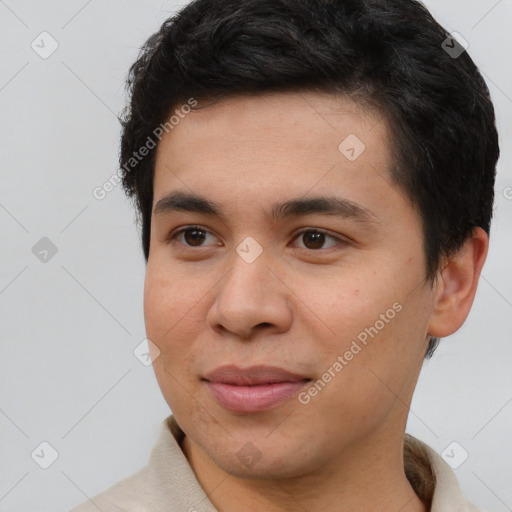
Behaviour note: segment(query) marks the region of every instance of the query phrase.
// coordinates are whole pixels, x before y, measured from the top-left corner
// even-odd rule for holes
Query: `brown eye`
[[[176,241],[180,244],[186,247],[195,248],[217,245],[221,245],[214,235],[200,226],[188,226],[177,231],[172,235],[170,236],[169,240]]]
[[[206,238],[204,231],[193,229],[189,229],[183,232],[185,241],[188,245],[193,246],[200,246]]]
[[[318,232],[307,232],[302,235],[304,244],[308,249],[320,249],[325,242],[325,234]]]
[[[310,229],[302,232],[297,236],[297,240],[302,240],[302,246],[299,245],[299,247],[312,250],[327,249],[343,243],[343,241],[337,238],[322,231]],[[326,242],[329,245],[325,246]]]

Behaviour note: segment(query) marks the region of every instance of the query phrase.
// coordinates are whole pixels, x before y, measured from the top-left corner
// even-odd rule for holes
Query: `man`
[[[147,42],[129,75],[131,99],[123,121],[121,160],[124,186],[140,213],[143,247],[147,262],[144,304],[147,335],[157,380],[173,414],[163,424],[147,467],[74,510],[116,511],[375,511],[430,512],[477,510],[463,498],[453,472],[431,448],[404,433],[409,408],[423,360],[433,354],[438,341],[459,329],[470,310],[487,253],[498,145],[493,108],[483,80],[464,48],[434,21],[426,9],[416,0],[196,0],[170,19]]]

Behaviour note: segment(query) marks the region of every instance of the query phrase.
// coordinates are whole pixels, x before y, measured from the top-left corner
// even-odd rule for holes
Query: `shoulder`
[[[201,504],[204,510],[213,510],[203,503],[209,503],[180,447],[180,439],[183,434],[171,416],[162,422],[156,443],[153,448],[147,465],[132,475],[118,482],[111,487],[74,508],[69,512],[184,512],[194,509],[195,505]]]
[[[98,512],[99,509],[103,512],[131,512],[134,510],[141,511],[152,510],[148,506],[148,498],[155,498],[147,495],[153,486],[149,469],[145,467],[134,474],[118,482],[106,490],[74,508],[69,512]]]
[[[438,453],[426,444],[410,435],[406,434],[404,441],[404,465],[406,474],[413,488],[420,498],[431,505],[430,512],[483,512],[467,500],[463,495],[455,474],[452,469]]]

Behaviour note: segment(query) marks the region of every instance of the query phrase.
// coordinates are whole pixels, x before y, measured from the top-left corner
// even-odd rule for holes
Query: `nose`
[[[222,334],[230,333],[247,340],[264,331],[268,334],[275,334],[284,332],[290,329],[292,321],[291,298],[290,290],[279,276],[275,269],[271,269],[266,258],[262,255],[252,263],[248,263],[236,254],[233,258],[233,262],[230,270],[220,282],[217,289],[218,293],[208,313],[207,320],[211,328],[215,331]]]

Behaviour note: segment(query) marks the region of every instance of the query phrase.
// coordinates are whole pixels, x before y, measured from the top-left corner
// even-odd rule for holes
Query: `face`
[[[425,263],[419,215],[390,179],[391,143],[386,122],[379,113],[364,110],[347,97],[316,93],[275,93],[258,96],[229,97],[186,115],[159,143],[156,162],[150,247],[144,301],[147,336],[160,352],[153,364],[162,393],[191,444],[232,475],[262,477],[267,474],[288,477],[329,469],[342,454],[356,452],[361,446],[378,446],[385,439],[400,439],[405,428],[408,407],[426,349],[434,293],[424,279]]]

